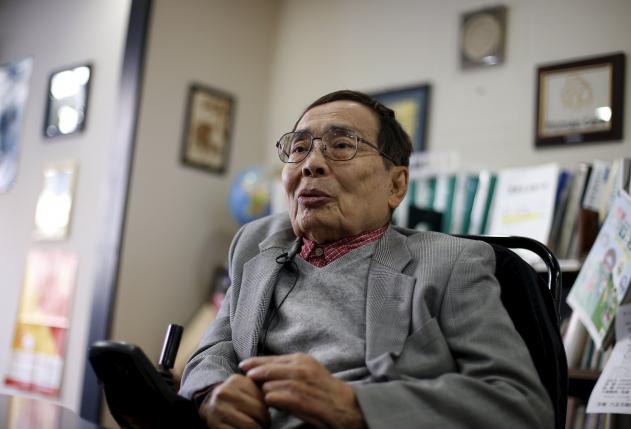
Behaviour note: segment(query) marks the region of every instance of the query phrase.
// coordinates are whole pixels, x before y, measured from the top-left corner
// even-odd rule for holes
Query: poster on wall
[[[66,339],[68,332],[71,306],[76,276],[78,261],[76,254],[66,251],[57,250],[51,251],[33,250],[28,253],[24,281],[16,321],[9,367],[5,379],[6,384],[21,390],[31,391],[51,396],[58,396],[61,386]]]
[[[17,175],[17,168],[20,143],[20,133],[23,114],[26,104],[28,93],[28,84],[32,67],[32,58],[27,58],[20,61],[3,65],[0,65],[0,193],[4,193],[11,189]]]
[[[72,161],[55,163],[46,166],[43,171],[43,183],[36,207],[34,238],[42,240],[58,240],[65,239],[68,234],[73,203],[73,197],[77,171],[77,163]]]

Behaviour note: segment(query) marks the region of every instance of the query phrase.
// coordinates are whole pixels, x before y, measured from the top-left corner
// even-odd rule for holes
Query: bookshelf
[[[568,396],[580,398],[586,404],[592,391],[601,373],[599,370],[594,370],[570,368],[568,371],[569,382],[568,387]]]
[[[569,293],[578,278],[580,283],[598,281],[594,273],[600,273],[606,267],[602,259],[587,258],[593,247],[598,254],[601,245],[594,246],[595,240],[615,202],[619,189],[631,194],[631,158],[621,158],[611,162],[598,160],[582,162],[571,168],[562,168],[555,164],[502,169],[495,171],[486,169],[470,170],[458,164],[454,157],[434,159],[431,155],[410,160],[410,189],[402,210],[395,212],[395,223],[412,228],[455,234],[527,236],[545,243],[557,257],[562,273],[561,327],[571,368],[568,369],[568,396],[572,398],[568,403],[569,429],[585,427],[584,421],[590,424],[606,422],[603,427],[610,427],[611,421],[624,419],[625,415],[585,415],[585,407],[610,353],[598,349],[583,328],[581,342],[572,342],[573,336],[566,336],[565,331],[572,314],[572,309],[566,302],[568,294],[573,300],[578,293]],[[547,270],[542,262],[533,262],[527,255],[523,255],[543,277]],[[598,292],[588,292],[590,301],[599,302],[605,296],[599,286]],[[579,276],[585,260],[587,271]]]

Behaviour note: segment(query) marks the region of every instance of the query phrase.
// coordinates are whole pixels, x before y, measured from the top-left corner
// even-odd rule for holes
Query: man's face
[[[335,240],[381,227],[389,221],[391,208],[398,206],[405,194],[407,188],[408,174],[406,167],[392,166],[387,170],[383,159],[377,151],[367,145],[359,143],[357,155],[351,161],[335,161],[325,158],[321,150],[320,140],[315,140],[313,149],[304,161],[296,164],[286,164],[281,177],[289,201],[289,213],[294,232],[298,236],[306,237],[319,243]],[[296,127],[296,131],[308,131],[315,137],[319,137],[332,128],[348,129],[372,144],[377,145],[379,123],[376,114],[362,104],[345,100],[341,100],[314,107],[305,113]]]

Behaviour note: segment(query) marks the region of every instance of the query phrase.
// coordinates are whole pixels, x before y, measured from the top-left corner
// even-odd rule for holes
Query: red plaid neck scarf
[[[374,230],[343,238],[330,243],[320,244],[303,237],[303,244],[299,255],[306,261],[317,267],[322,267],[330,263],[354,249],[377,240],[383,236],[388,227],[388,223],[382,227]]]

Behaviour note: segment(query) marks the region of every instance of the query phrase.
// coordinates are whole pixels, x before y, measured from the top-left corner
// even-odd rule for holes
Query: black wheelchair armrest
[[[182,427],[194,429],[206,427],[202,422],[192,401],[177,394],[170,379],[165,377],[151,362],[140,348],[132,344],[113,341],[98,341],[89,348],[89,360],[99,380],[103,386],[107,403],[114,418],[122,428],[161,429]]]

